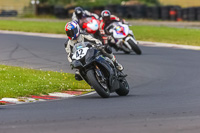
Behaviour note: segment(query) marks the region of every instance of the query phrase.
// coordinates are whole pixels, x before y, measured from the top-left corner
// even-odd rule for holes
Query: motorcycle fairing
[[[123,38],[127,36],[129,32],[129,28],[128,25],[123,24],[119,23],[118,23],[117,27],[116,25],[113,31],[113,37],[118,39]]]
[[[109,63],[111,62],[106,61],[105,57],[101,56],[99,56],[95,58],[97,59],[94,61],[98,64],[103,66],[109,73],[109,88],[111,92],[113,92],[120,87],[116,73],[116,71],[114,67],[115,66],[111,67],[113,65]]]

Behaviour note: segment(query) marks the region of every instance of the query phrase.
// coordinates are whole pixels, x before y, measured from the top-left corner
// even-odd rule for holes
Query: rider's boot
[[[76,71],[75,74],[75,78],[78,82],[79,81],[83,80],[81,76],[80,75],[79,71]]]
[[[121,64],[117,62],[117,59],[114,63],[117,69],[119,70],[118,75],[120,77],[126,77],[127,75],[128,74],[124,74],[123,71],[122,73],[123,67]]]
[[[119,71],[122,71],[123,70],[123,66],[119,63],[118,63],[117,59],[114,63],[116,67]]]
[[[113,56],[112,60],[114,64],[119,71],[122,71],[123,70],[123,66],[117,61],[115,56],[113,54]]]

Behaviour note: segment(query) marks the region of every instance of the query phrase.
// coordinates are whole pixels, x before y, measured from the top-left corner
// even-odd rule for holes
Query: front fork
[[[129,38],[130,39],[137,45],[137,41],[135,40],[134,36],[129,35],[124,39],[126,40],[123,40],[124,43],[127,47],[128,48],[131,50],[132,49],[129,43],[128,42]]]
[[[96,73],[101,82],[105,82],[106,80],[104,76],[101,72],[99,68],[96,64],[97,63],[94,63],[96,70],[95,68],[95,73]]]

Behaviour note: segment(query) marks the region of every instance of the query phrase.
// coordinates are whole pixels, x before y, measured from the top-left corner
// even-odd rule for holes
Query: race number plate
[[[72,57],[72,59],[79,60],[85,56],[89,48],[87,46],[86,48],[82,48],[77,50],[78,51],[75,51]]]

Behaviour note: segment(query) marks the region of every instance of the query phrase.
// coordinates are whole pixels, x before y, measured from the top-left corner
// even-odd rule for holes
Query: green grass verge
[[[148,41],[156,42],[171,43],[178,44],[189,45],[200,46],[200,29],[196,29],[178,28],[167,27],[161,26],[162,27],[150,26],[134,26],[130,28],[133,30],[133,31],[135,35],[137,40]]]
[[[73,74],[72,74],[61,72],[46,71],[36,70],[18,67],[8,66],[4,65],[0,65],[0,99],[4,97],[16,97],[25,96],[36,95],[47,94],[51,92],[59,92],[71,89],[75,90],[78,89],[90,89],[90,86],[84,81],[76,81]]]
[[[10,20],[0,20],[0,30],[4,30],[17,31],[34,32],[41,33],[49,33],[62,34],[66,33],[64,31],[65,22],[55,22],[33,21],[26,21]]]
[[[164,26],[159,27],[153,26],[132,26],[131,28],[133,31],[137,40],[146,41],[158,42],[169,43],[179,44],[200,46],[200,38],[199,40],[200,34],[200,29],[194,29],[180,28],[162,27]],[[31,32],[48,33],[65,34],[64,27],[66,23],[67,22],[55,22],[31,21],[8,20],[0,20],[0,30],[22,31]]]

